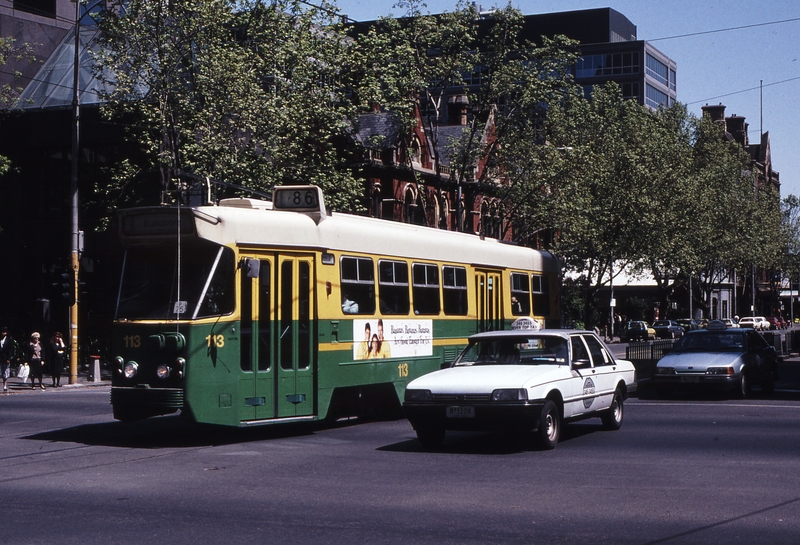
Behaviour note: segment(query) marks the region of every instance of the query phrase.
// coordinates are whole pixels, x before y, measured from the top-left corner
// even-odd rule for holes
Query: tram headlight
[[[182,379],[184,372],[184,370],[186,363],[185,359],[181,357],[177,357],[173,365],[173,368],[177,377]]]
[[[137,375],[138,371],[138,364],[134,361],[130,361],[125,364],[123,370],[123,374],[126,379],[132,379]]]
[[[121,374],[123,373],[123,369],[125,364],[124,359],[120,356],[118,356],[114,358],[114,368],[116,372],[116,373]]]
[[[157,377],[161,379],[166,379],[169,377],[170,373],[170,368],[167,364],[162,364],[157,367],[156,372]]]

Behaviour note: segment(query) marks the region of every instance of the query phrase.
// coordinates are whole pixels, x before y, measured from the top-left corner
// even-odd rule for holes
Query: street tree
[[[736,142],[726,138],[722,126],[711,120],[708,115],[696,120],[693,146],[691,174],[693,182],[692,202],[685,205],[690,206],[692,223],[687,225],[692,238],[690,259],[684,264],[684,275],[696,278],[701,296],[697,302],[705,311],[709,309],[713,290],[718,289],[723,282],[731,282],[733,270],[750,276],[755,269],[771,271],[779,262],[782,248],[780,234],[780,209],[777,197],[770,188],[759,186],[750,155]]]
[[[102,12],[99,23],[104,32],[97,72],[109,85],[104,112],[128,126],[132,140],[141,144],[143,161],[124,161],[118,174],[119,185],[108,188],[113,196],[136,195],[122,190],[132,179],[156,180],[162,202],[170,200],[175,180],[183,176],[218,179],[255,190],[267,191],[279,183],[316,183],[324,189],[334,207],[348,209],[359,206],[359,189],[342,165],[342,145],[356,115],[340,83],[342,67],[347,65],[349,44],[327,5],[319,9],[295,0],[187,0],[179,3],[166,0],[130,0]]]
[[[420,121],[431,145],[434,165],[440,175],[445,164],[451,167],[452,174],[441,178],[455,184],[459,193],[457,205],[461,203],[460,193],[467,184],[480,188],[480,193],[497,196],[500,200],[512,204],[508,187],[513,186],[515,177],[526,175],[524,167],[541,134],[546,101],[556,95],[560,96],[573,90],[568,67],[575,61],[576,53],[568,48],[575,44],[563,38],[544,40],[540,46],[521,39],[523,17],[519,11],[508,6],[491,10],[490,15],[481,16],[473,4],[459,2],[454,11],[435,15],[423,14],[424,3],[411,0],[397,5],[406,10],[404,18],[383,18],[365,32],[359,32],[355,37],[359,44],[360,66],[365,67],[358,86],[362,106],[377,104],[397,115],[398,131],[408,149]],[[440,129],[447,120],[445,99],[460,104],[467,118],[462,131],[455,135],[448,130],[448,142],[442,142]],[[459,230],[462,213],[458,210]],[[509,211],[511,216],[522,210]]]
[[[682,147],[674,136],[674,127],[635,102],[624,98],[616,83],[595,88],[590,99],[575,94],[560,105],[554,103],[548,112],[547,136],[552,156],[561,156],[558,173],[552,176],[542,198],[548,211],[547,224],[555,228],[557,235],[553,249],[562,258],[567,276],[578,279],[585,297],[584,318],[592,325],[604,319],[597,307],[604,305],[597,300],[599,290],[610,285],[623,271],[640,266],[664,243],[660,234],[652,235],[653,231],[661,229],[664,221],[664,190],[679,174],[669,172]]]
[[[0,36],[0,67],[4,67],[8,64],[14,61],[19,62],[29,62],[33,61],[32,48],[29,44],[16,44],[13,38]],[[6,112],[16,106],[18,97],[22,89],[14,86],[10,83],[0,84],[0,112]],[[0,176],[7,172],[10,167],[10,163],[8,159],[0,154]],[[13,78],[19,78],[22,74],[14,68],[11,72]]]
[[[793,286],[800,284],[800,199],[795,195],[791,194],[784,198],[781,204],[782,215],[781,226],[781,236],[785,246],[784,259],[779,269],[785,273],[785,277],[791,290]],[[792,316],[794,316],[794,308],[791,309]]]

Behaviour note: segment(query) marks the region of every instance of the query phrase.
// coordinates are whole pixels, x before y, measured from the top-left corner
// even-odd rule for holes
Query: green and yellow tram
[[[198,422],[240,427],[358,415],[400,405],[407,382],[453,359],[471,333],[507,327],[518,316],[531,316],[547,327],[560,327],[560,267],[553,255],[476,236],[344,214],[327,214],[321,190],[314,186],[282,186],[275,189],[272,202],[245,198],[226,199],[216,205],[136,208],[120,212],[119,231],[125,251],[116,307],[113,341],[114,366],[111,399],[115,418],[128,421],[180,411]]]

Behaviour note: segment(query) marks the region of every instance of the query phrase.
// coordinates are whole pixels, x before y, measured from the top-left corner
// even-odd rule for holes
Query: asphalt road
[[[127,425],[111,420],[107,387],[17,393],[0,397],[0,506],[0,544],[196,544],[415,543],[458,544],[512,543],[539,544],[796,544],[800,533],[800,397],[785,393],[777,399],[730,400],[689,396],[663,401],[633,398],[627,402],[622,430],[606,433],[595,420],[569,425],[555,451],[538,451],[496,434],[449,433],[441,452],[423,452],[406,420],[365,423],[346,422],[336,427],[290,427],[230,430],[191,425],[179,417],[165,417]]]

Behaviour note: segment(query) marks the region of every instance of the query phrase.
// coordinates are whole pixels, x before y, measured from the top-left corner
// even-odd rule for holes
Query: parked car
[[[653,324],[653,328],[656,332],[656,337],[663,339],[671,339],[680,338],[684,333],[684,329],[676,322],[672,320],[656,320]]]
[[[432,449],[442,444],[447,430],[488,431],[504,431],[534,435],[545,449],[553,449],[560,438],[562,422],[589,417],[600,417],[605,428],[615,430],[621,426],[623,418],[623,402],[636,388],[636,371],[631,361],[616,359],[595,333],[588,331],[562,330],[512,330],[480,333],[470,337],[468,345],[450,366],[410,381],[405,391],[403,409],[424,448]]]
[[[675,389],[690,388],[725,388],[740,397],[747,397],[754,383],[759,384],[763,393],[771,394],[774,390],[777,373],[778,356],[776,350],[756,330],[739,328],[728,329],[722,321],[715,320],[710,322],[708,329],[689,332],[675,344],[668,354],[658,361],[653,383],[659,396],[670,396]]]
[[[773,317],[767,317],[767,320],[771,325],[770,329],[785,329],[788,325],[787,321],[781,316],[775,316]]]
[[[745,328],[752,328],[760,331],[769,329],[769,323],[764,317],[758,316],[752,317],[745,317],[740,319],[739,323],[740,327]]]
[[[727,319],[722,319],[723,323],[725,323],[726,327],[729,328],[738,328],[740,327],[739,323],[729,318],[725,318]]]
[[[624,324],[621,332],[620,333],[620,338],[623,342],[642,341],[652,340],[656,338],[656,331],[644,321],[629,321]]]
[[[775,317],[771,316],[766,318],[767,321],[769,325],[768,329],[773,330],[781,329],[780,328],[780,323],[778,319]]]
[[[700,329],[699,324],[693,319],[678,319],[677,322],[684,330],[686,332],[695,330]]]

